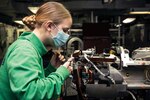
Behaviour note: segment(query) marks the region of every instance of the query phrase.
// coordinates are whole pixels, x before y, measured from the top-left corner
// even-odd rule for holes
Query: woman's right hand
[[[73,70],[73,66],[72,65],[74,58],[75,57],[71,57],[62,65],[65,67],[69,70],[70,74]]]

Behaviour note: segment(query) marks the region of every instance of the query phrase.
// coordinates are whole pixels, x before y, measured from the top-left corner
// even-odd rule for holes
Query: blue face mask
[[[53,41],[54,41],[55,47],[60,47],[64,45],[65,45],[65,44],[69,38],[69,35],[65,33],[64,32],[59,30],[57,34],[57,35],[52,37]]]

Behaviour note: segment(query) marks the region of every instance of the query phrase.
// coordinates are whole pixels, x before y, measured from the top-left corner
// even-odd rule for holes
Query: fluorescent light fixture
[[[28,7],[28,8],[31,12],[35,14],[39,8],[40,7]]]
[[[14,22],[22,25],[26,25],[20,20],[15,20]]]
[[[135,26],[142,27],[145,25],[143,24],[138,24]]]
[[[130,23],[134,21],[135,21],[136,18],[127,18],[123,20],[123,23]]]
[[[150,14],[150,11],[131,11],[133,12],[129,12],[129,14]]]

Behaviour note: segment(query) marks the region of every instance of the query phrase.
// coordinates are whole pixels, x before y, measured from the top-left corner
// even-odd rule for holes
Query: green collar
[[[31,32],[24,32],[24,34],[23,32],[19,38],[22,39],[26,39],[31,42],[38,51],[39,52],[41,56],[47,53],[48,52],[46,48],[39,38],[33,33]]]

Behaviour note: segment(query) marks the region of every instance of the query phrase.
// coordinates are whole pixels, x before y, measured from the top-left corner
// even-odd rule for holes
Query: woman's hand
[[[64,68],[65,67],[71,72],[73,69],[71,65],[73,63],[74,57],[71,57],[67,60],[65,59],[63,55],[62,56],[59,52],[55,52],[52,57],[50,61],[52,66],[56,67],[57,68],[61,65],[63,64]]]
[[[65,67],[69,70],[70,74],[72,72],[73,68],[73,66],[71,66],[73,62],[74,58],[75,57],[71,57],[62,65]]]
[[[50,64],[57,68],[64,63],[66,59],[65,59],[63,55],[58,52],[55,52],[52,57],[50,61],[52,63]]]

